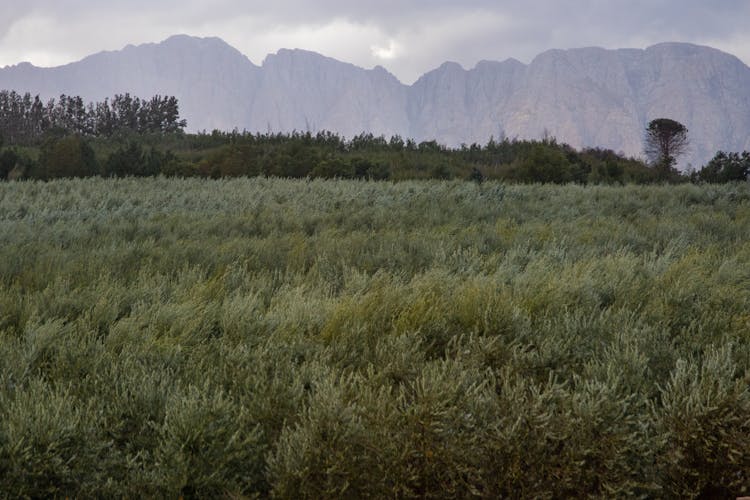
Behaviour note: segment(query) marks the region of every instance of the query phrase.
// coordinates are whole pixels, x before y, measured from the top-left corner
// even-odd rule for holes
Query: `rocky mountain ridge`
[[[679,121],[689,128],[693,146],[681,166],[704,164],[718,149],[734,151],[750,149],[750,68],[735,57],[711,48],[681,43],[664,43],[644,49],[607,50],[599,48],[544,51],[527,65],[511,58],[503,62],[483,61],[468,70],[455,63],[446,63],[407,86],[382,67],[365,69],[308,51],[283,49],[266,57],[260,66],[218,38],[198,38],[178,34],[160,43],[126,47],[121,51],[97,53],[78,62],[54,68],[38,68],[26,63],[0,69],[0,88],[38,94],[47,99],[61,94],[80,95],[90,101],[125,92],[144,97],[159,94],[177,95],[190,130],[234,129],[264,132],[332,130],[348,137],[364,132],[438,141],[452,146],[505,136],[532,139],[548,134],[576,147],[593,146],[610,148],[637,157],[641,155],[644,125],[653,118],[668,117]]]

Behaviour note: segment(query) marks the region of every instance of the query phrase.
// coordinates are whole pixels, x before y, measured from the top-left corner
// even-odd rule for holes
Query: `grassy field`
[[[506,186],[496,183],[299,181],[258,178],[214,181],[161,179],[98,179],[0,184],[0,496],[207,497],[515,497],[732,496],[749,493],[750,467],[750,191],[749,185],[640,187]]]

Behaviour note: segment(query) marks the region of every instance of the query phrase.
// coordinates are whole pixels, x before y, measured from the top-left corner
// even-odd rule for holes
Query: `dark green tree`
[[[353,170],[351,164],[338,157],[333,157],[331,158],[323,159],[311,170],[310,174],[312,177],[329,178],[349,178],[353,177]]]
[[[85,139],[79,135],[72,135],[57,139],[49,139],[41,148],[37,172],[33,172],[33,177],[44,179],[50,179],[72,177],[86,177],[96,175],[99,171],[94,151]]]
[[[509,180],[526,183],[555,183],[560,184],[575,181],[571,172],[572,166],[564,152],[556,145],[540,142],[530,144],[529,149],[513,163],[507,176]]]
[[[484,176],[480,170],[476,167],[475,166],[472,170],[471,174],[469,176],[469,180],[473,181],[476,183],[481,185],[484,181]]]
[[[750,173],[750,152],[746,151],[740,154],[735,152],[726,153],[720,150],[704,167],[693,176],[693,178],[703,182],[720,183],[738,181],[746,181]]]
[[[688,129],[682,124],[674,120],[663,118],[658,118],[650,122],[647,126],[644,141],[644,151],[652,167],[656,169],[660,181],[672,180],[678,173],[675,167],[678,157],[684,154],[689,146]]]
[[[0,134],[0,180],[5,180],[9,172],[13,167],[9,165],[10,161],[6,162],[6,155],[10,151],[3,151],[3,146],[4,140],[2,134]]]
[[[7,179],[11,171],[15,168],[18,163],[19,159],[18,155],[11,149],[6,149],[0,153],[0,180],[4,180]]]
[[[144,155],[143,150],[139,144],[135,142],[131,142],[126,146],[121,148],[113,152],[105,163],[102,172],[104,176],[113,177],[122,177],[127,176],[140,175],[140,171],[144,163]]]

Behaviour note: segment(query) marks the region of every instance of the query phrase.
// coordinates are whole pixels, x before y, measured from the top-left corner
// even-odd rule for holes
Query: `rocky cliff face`
[[[260,84],[254,91],[252,112],[247,116],[246,126],[249,130],[266,131],[307,131],[330,130],[351,137],[364,131],[387,136],[406,133],[409,124],[406,115],[406,87],[382,67],[366,70],[311,52],[300,50],[280,50],[277,54],[269,55],[263,63]]]
[[[451,145],[457,145],[462,143],[485,142],[492,136],[496,138],[503,134],[506,121],[506,111],[512,98],[521,88],[525,66],[518,61],[509,60],[502,63],[481,61],[473,70],[466,71],[455,63],[445,63],[439,68],[423,76],[410,88],[409,97],[410,136],[421,140],[436,139]]]
[[[657,45],[644,50],[607,50],[595,48],[546,51],[527,65],[511,59],[503,62],[483,61],[470,71],[450,62],[428,73],[411,86],[404,85],[382,67],[367,70],[303,50],[283,50],[268,56],[260,68],[220,39],[177,36],[162,42],[97,54],[76,63],[48,69],[25,64],[0,69],[0,88],[28,91],[49,98],[64,93],[96,100],[126,91],[145,98],[158,93],[178,96],[190,130],[239,128],[254,131],[306,131],[331,130],[349,137],[364,132],[439,141],[451,145],[476,142],[484,143],[491,137],[541,138],[545,132],[576,147],[601,146],[636,156],[641,154],[643,131],[648,120],[666,116],[684,123],[691,132],[692,150],[681,166],[701,165],[719,149],[736,151],[750,148],[750,68],[733,56],[706,47],[674,43]]]
[[[468,143],[502,133],[509,137],[539,138],[547,133],[576,147],[601,146],[635,156],[641,155],[644,128],[651,119],[668,116],[687,125],[693,146],[681,165],[701,165],[719,149],[736,151],[750,148],[750,69],[735,57],[713,49],[686,44],[660,44],[644,50],[607,50],[596,48],[548,51],[538,56],[527,66],[511,60],[504,63],[480,63],[476,68],[467,71],[454,64],[446,64],[421,78],[410,90],[411,134],[420,139],[436,137],[451,144]]]

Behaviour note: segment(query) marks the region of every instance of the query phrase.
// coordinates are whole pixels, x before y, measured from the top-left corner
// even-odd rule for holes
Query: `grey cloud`
[[[383,35],[380,40],[341,40],[342,45],[352,44],[348,53],[343,47],[337,55],[349,57],[349,62],[367,66],[380,62],[406,81],[449,58],[470,67],[479,59],[501,59],[515,57],[526,61],[545,49],[598,45],[610,48],[673,41],[726,43],[727,47],[738,47],[737,37],[743,37],[750,14],[750,2],[743,0],[554,0],[383,0],[379,1],[321,0],[314,2],[295,0],[258,1],[228,0],[162,0],[113,0],[106,2],[95,0],[30,0],[23,2],[12,1],[12,6],[5,7],[0,25],[0,53],[10,53],[8,31],[15,21],[41,14],[52,17],[59,26],[75,26],[60,44],[69,44],[71,53],[79,54],[84,46],[91,52],[112,46],[113,41],[92,39],[85,32],[86,23],[116,22],[129,28],[132,43],[157,41],[171,30],[230,38],[247,51],[267,33],[326,25],[337,20],[368,27]],[[389,38],[405,46],[399,58],[378,62],[366,47],[387,43]],[[238,19],[247,23],[245,30],[235,27],[231,36],[220,29]],[[480,22],[485,17],[505,20],[494,27]],[[452,20],[476,19],[478,28]],[[41,45],[35,51],[45,51]],[[215,26],[218,32],[209,32]]]
[[[354,2],[350,0],[320,0],[313,2],[294,0],[257,1],[229,0],[164,0],[157,3],[149,0],[69,0],[62,2],[54,0],[31,0],[23,2],[12,0],[12,5],[3,7],[3,18],[6,23],[35,11],[49,12],[63,19],[71,19],[87,13],[126,15],[130,13],[155,11],[169,13],[176,19],[196,20],[200,18],[215,19],[240,15],[252,15],[284,23],[316,23],[339,16],[353,21],[382,23],[389,26],[402,27],[436,15],[478,9],[489,12],[506,13],[520,19],[534,19],[538,25],[546,27],[563,27],[569,23],[588,19],[595,24],[602,24],[617,31],[639,29],[659,29],[685,31],[687,35],[712,31],[741,28],[746,23],[750,5],[746,0],[716,0],[709,2],[702,0],[583,0],[571,1],[549,0],[461,0],[389,0]]]

